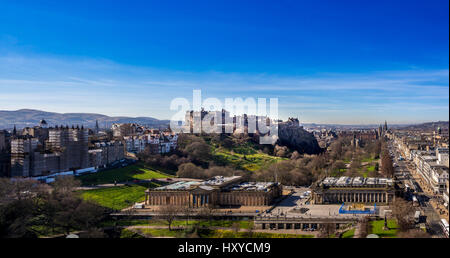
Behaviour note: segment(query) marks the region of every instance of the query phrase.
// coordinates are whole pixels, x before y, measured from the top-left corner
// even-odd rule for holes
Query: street
[[[399,157],[402,155],[404,159],[404,157],[398,149],[392,142],[388,143],[390,153],[391,151],[394,156],[393,160],[397,165],[395,168],[395,172],[394,176],[398,178],[396,179],[401,182],[405,185],[409,185],[414,193],[419,203],[419,208],[422,212],[422,216],[426,216],[426,222],[427,232],[434,237],[445,237],[444,233],[440,225],[440,216],[431,205],[430,201],[433,195],[424,191],[424,186],[421,180],[417,180],[421,176],[416,176],[415,170],[415,166],[412,162],[405,159],[399,161]]]

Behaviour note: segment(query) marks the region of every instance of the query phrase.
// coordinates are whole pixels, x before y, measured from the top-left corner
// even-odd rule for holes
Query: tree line
[[[92,202],[81,199],[77,192],[73,191],[81,184],[71,176],[65,176],[63,177],[58,177],[56,181],[50,185],[40,183],[37,181],[29,179],[21,179],[13,180],[5,178],[0,178],[0,237],[15,238],[35,238],[40,236],[60,234],[67,235],[71,232],[76,231],[82,231],[85,237],[103,237],[105,234],[102,229],[98,228],[98,224],[102,221],[106,219],[110,211]]]

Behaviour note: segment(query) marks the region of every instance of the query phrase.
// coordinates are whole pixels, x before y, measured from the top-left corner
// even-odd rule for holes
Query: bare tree
[[[163,205],[165,206],[161,206],[159,210],[159,213],[164,220],[167,221],[169,229],[170,230],[172,230],[171,226],[173,222],[181,211],[180,207],[173,205]]]
[[[393,163],[392,159],[386,146],[384,146],[383,149],[381,157],[381,171],[384,176],[389,177],[393,177],[395,169],[394,171]]]
[[[240,224],[238,222],[234,222],[231,227],[234,233],[238,233],[240,229]]]
[[[365,238],[369,233],[369,228],[370,224],[369,223],[369,219],[367,218],[363,218],[363,219],[359,221],[358,225],[357,225],[359,230],[359,234],[356,236],[359,238]]]
[[[410,229],[411,229],[414,224],[414,220],[413,215],[415,209],[410,202],[408,202],[401,198],[395,198],[395,199],[392,205],[392,215],[396,218],[399,228],[400,231],[404,232]]]
[[[35,180],[31,179],[17,179],[11,182],[12,186],[12,190],[13,198],[17,200],[21,200],[27,198],[33,197],[36,192],[37,187],[39,184],[39,182]]]
[[[200,217],[206,221],[210,221],[214,213],[214,209],[207,207],[203,208],[202,208],[198,210],[198,213],[199,217]]]
[[[253,236],[254,231],[255,227],[255,226],[253,222],[250,222],[249,227],[247,229],[247,236],[250,238],[254,237]]]
[[[186,226],[189,226],[189,220],[193,213],[193,209],[187,205],[182,207],[181,208],[182,212],[187,218],[186,222]]]
[[[430,238],[430,235],[422,230],[418,229],[411,229],[409,230],[404,232],[400,232],[398,235],[399,238]]]
[[[325,237],[327,238],[334,234],[336,230],[336,223],[323,223],[320,229],[320,237]]]
[[[81,185],[80,181],[76,179],[72,176],[60,176],[58,177],[57,177],[55,182],[53,183],[54,191],[60,194],[68,194],[72,192],[78,187]]]

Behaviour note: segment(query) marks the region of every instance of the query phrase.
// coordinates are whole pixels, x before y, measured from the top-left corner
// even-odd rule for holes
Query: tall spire
[[[13,133],[12,131],[13,136],[16,136],[17,133],[16,126],[14,123]]]
[[[97,135],[99,131],[99,127],[98,120],[96,120],[95,131],[95,132]]]

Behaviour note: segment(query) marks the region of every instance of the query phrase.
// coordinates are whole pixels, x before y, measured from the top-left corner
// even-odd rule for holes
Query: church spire
[[[96,120],[95,131],[96,134],[100,133],[99,132],[99,127],[98,120]]]

